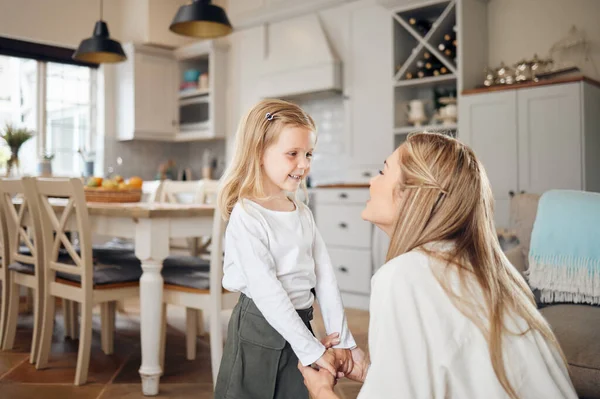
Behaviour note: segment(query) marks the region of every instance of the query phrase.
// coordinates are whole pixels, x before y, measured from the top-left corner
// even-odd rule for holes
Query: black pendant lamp
[[[211,0],[193,0],[192,4],[186,5],[180,7],[169,28],[173,32],[181,35],[205,39],[210,39],[225,36],[232,32],[232,27],[225,12],[221,7],[211,4]]]
[[[115,63],[125,61],[127,58],[120,43],[110,38],[107,24],[102,19],[103,0],[100,0],[100,18],[95,25],[92,37],[83,40],[73,55],[73,59],[84,62],[100,64],[105,63]]]

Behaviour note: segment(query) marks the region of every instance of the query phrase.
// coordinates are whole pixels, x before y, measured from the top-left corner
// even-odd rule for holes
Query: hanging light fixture
[[[73,59],[84,62],[95,63],[99,64],[104,63],[114,63],[126,60],[127,58],[120,43],[110,38],[107,24],[102,20],[103,0],[100,0],[100,18],[95,25],[92,37],[82,40],[78,48],[73,55]]]
[[[211,39],[227,35],[232,32],[232,26],[223,8],[212,4],[211,0],[193,0],[192,4],[186,5],[180,7],[169,28],[173,32],[181,35],[194,37],[204,39]]]

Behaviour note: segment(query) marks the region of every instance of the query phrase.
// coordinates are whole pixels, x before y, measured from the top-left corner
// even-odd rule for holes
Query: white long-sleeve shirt
[[[293,212],[285,212],[269,210],[250,200],[244,200],[244,206],[239,201],[234,207],[226,230],[223,287],[228,290],[243,293],[252,299],[270,325],[287,340],[303,365],[312,364],[323,355],[325,348],[311,333],[295,310],[309,308],[315,302],[311,289],[315,289],[327,333],[339,332],[340,343],[336,348],[352,348],[356,346],[353,337],[348,329],[341,297],[331,262],[325,245],[317,229],[311,212],[307,206],[298,202]]]
[[[458,310],[444,291],[433,273],[431,268],[444,267],[444,263],[420,251],[415,250],[393,259],[380,268],[372,279],[372,293],[370,307],[369,345],[371,364],[366,379],[358,398],[363,399],[426,399],[504,399],[508,397],[494,373],[486,340],[475,324]],[[577,399],[567,371],[559,354],[539,333],[531,331],[523,335],[505,335],[503,351],[508,379],[521,399]],[[525,321],[512,316],[510,331],[518,331],[512,327],[518,327],[524,332]]]

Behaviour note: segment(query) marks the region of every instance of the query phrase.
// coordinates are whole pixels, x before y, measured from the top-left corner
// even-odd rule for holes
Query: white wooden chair
[[[165,180],[162,184],[158,193],[155,198],[155,202],[164,203],[215,203],[219,182],[215,180],[179,181]],[[192,256],[196,256],[205,251],[210,243],[210,239],[201,244],[201,237],[191,237],[187,239],[172,239],[170,243],[172,248],[187,248]]]
[[[0,301],[0,348],[2,348],[4,333],[6,321],[9,297],[8,286],[8,267],[10,263],[9,247],[8,230],[5,211],[0,201],[0,290],[1,294]]]
[[[2,343],[2,350],[9,350],[13,348],[15,340],[19,309],[19,295],[20,287],[25,287],[33,291],[33,332],[30,353],[30,363],[35,363],[39,347],[42,322],[42,305],[44,296],[43,281],[44,272],[43,263],[44,255],[42,239],[41,225],[34,215],[32,200],[27,193],[25,181],[20,179],[0,179],[0,210],[3,214],[4,223],[1,224],[8,229],[2,233],[4,242],[9,245],[8,258],[8,268],[5,273],[3,296],[4,322],[4,331]],[[18,207],[14,205],[12,199],[18,195],[22,200]]]
[[[44,306],[41,339],[36,368],[41,369],[47,367],[51,346],[55,309],[55,297],[80,303],[81,315],[78,357],[74,383],[79,386],[87,381],[91,347],[92,323],[92,307],[100,303],[102,326],[101,337],[103,350],[106,355],[113,353],[113,338],[116,301],[132,297],[139,297],[139,282],[142,272],[139,264],[135,265],[93,264],[90,221],[82,182],[77,179],[39,179],[25,179],[25,187],[37,201],[31,209],[41,221],[44,247]],[[66,231],[77,232],[79,240],[79,252],[74,248],[65,235]],[[64,210],[55,213],[51,199],[57,197],[64,198]],[[62,244],[71,259],[67,261],[59,257],[59,249]]]
[[[177,273],[163,272],[164,283],[163,300],[163,327],[161,333],[161,365],[164,370],[164,359],[166,336],[166,313],[167,305],[186,306],[186,356],[189,361],[196,358],[196,350],[197,328],[199,311],[207,311],[209,315],[209,328],[213,382],[215,384],[223,351],[223,334],[222,311],[234,308],[240,294],[222,290],[223,264],[223,240],[225,224],[219,211],[215,210],[212,235],[212,247],[210,259],[210,269],[208,273],[199,271],[180,269]]]

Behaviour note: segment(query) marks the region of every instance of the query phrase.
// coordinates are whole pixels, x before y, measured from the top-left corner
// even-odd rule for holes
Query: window
[[[55,155],[53,166],[53,173],[60,176],[67,175],[81,175],[83,165],[78,150],[90,151],[95,139],[95,124],[90,123],[95,116],[95,82],[94,76],[96,71],[86,67],[52,63],[48,63],[46,73],[47,90],[46,101],[46,151]]]
[[[0,56],[0,129],[4,129],[7,123],[37,131],[37,61],[28,59],[5,56]],[[37,153],[37,135],[24,143],[19,152],[20,167],[23,174],[32,174],[36,173]],[[6,164],[10,156],[10,150],[4,140],[0,139],[0,173],[4,175],[6,168]]]
[[[33,54],[21,54],[17,57],[0,54],[0,130],[8,123],[33,130],[36,134],[22,146],[19,152],[20,172],[25,175],[37,175],[37,161],[45,154],[54,154],[53,167],[53,174],[57,176],[81,176],[83,169],[83,162],[78,150],[93,151],[96,140],[96,80],[97,70],[92,66],[70,65],[70,55],[66,57],[58,51],[60,61],[49,56],[48,50],[56,52],[56,48],[24,42],[14,41],[16,49],[34,50]],[[10,150],[4,140],[0,139],[0,176],[6,173],[6,162],[10,156]],[[0,38],[3,44],[11,39]],[[34,52],[40,48],[39,54]],[[44,115],[43,121],[39,115]]]

